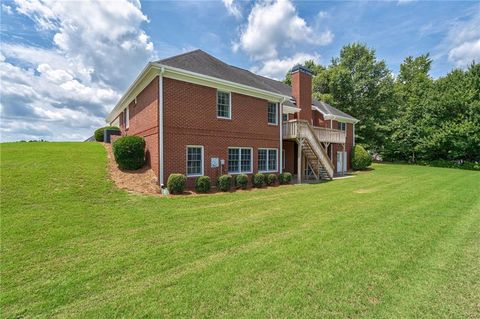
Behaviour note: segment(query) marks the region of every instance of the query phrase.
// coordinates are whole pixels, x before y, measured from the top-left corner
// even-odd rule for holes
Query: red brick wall
[[[295,98],[297,107],[301,108],[301,112],[295,113],[295,118],[306,120],[311,124],[313,119],[312,108],[312,76],[298,70],[297,72],[292,73],[292,96]]]
[[[283,143],[283,148],[285,151],[285,167],[284,171],[293,174],[295,173],[295,161],[296,163],[294,147],[295,149],[295,142],[293,141],[284,140]]]
[[[135,135],[144,137],[146,144],[146,158],[147,162],[158,177],[159,171],[159,151],[158,128],[158,97],[159,93],[158,88],[159,84],[157,76],[145,88],[142,92],[137,95],[136,102],[132,101],[129,106],[129,128],[125,128],[125,122],[123,118],[126,112],[122,112],[120,116],[120,126],[124,135]]]
[[[164,78],[163,88],[164,100],[164,173],[165,183],[170,173],[181,173],[186,174],[186,145],[204,145],[204,174],[210,176],[214,185],[219,175],[226,172],[228,160],[228,147],[253,147],[253,173],[257,172],[258,148],[268,147],[279,149],[280,127],[267,124],[267,105],[268,101],[235,93],[231,93],[232,103],[232,120],[218,119],[216,111],[216,89],[171,79]],[[220,168],[210,168],[210,160],[213,156],[225,160],[225,165],[222,172]],[[193,187],[195,178],[191,177],[187,179],[189,187]],[[277,156],[281,156],[280,149]]]

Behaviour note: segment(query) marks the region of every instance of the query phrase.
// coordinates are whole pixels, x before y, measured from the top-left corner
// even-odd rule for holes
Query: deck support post
[[[300,184],[302,181],[302,161],[303,163],[302,149],[304,141],[304,139],[302,138],[298,140],[298,144],[297,161],[297,182]]]

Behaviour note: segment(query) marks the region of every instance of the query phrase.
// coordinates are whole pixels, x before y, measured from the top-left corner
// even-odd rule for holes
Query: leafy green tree
[[[356,127],[357,141],[366,145],[369,149],[377,151],[383,148],[388,131],[388,123],[394,114],[395,110],[394,80],[391,72],[383,60],[378,61],[374,51],[363,44],[354,43],[343,47],[338,58],[332,59],[332,64],[329,68],[328,80],[332,103],[336,107],[360,120]]]
[[[396,111],[395,118],[389,125],[389,137],[386,144],[386,149],[387,158],[400,159],[415,161],[422,150],[419,146],[420,140],[424,139],[427,134],[425,129],[429,100],[433,87],[433,81],[429,74],[432,61],[427,53],[416,58],[411,57],[407,57],[400,66],[400,71],[395,84],[395,94],[398,107]]]

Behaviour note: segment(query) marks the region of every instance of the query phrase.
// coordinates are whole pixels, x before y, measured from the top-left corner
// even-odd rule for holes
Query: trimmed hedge
[[[173,173],[172,175],[171,173],[167,181],[167,187],[170,193],[173,194],[182,194],[184,191],[186,187],[186,183],[187,179],[185,175],[177,173]]]
[[[104,130],[107,129],[120,131],[120,128],[119,128],[115,126],[104,126],[106,127],[102,127],[96,130],[95,129],[94,136],[95,140],[99,142],[103,142],[104,140]]]
[[[208,193],[210,190],[211,186],[210,177],[208,176],[200,176],[196,178],[195,183],[195,188],[196,192],[201,193]]]
[[[240,187],[242,189],[246,189],[248,185],[248,176],[245,174],[240,174],[236,176],[236,185]]]
[[[288,184],[290,183],[292,178],[292,174],[288,172],[284,172],[279,175],[279,180],[280,184]]]
[[[355,145],[352,156],[352,165],[353,169],[357,170],[361,170],[366,168],[371,165],[372,161],[371,157],[367,151],[360,145]]]
[[[267,177],[267,185],[272,186],[276,184],[277,182],[277,175],[275,174],[269,174]]]
[[[265,180],[265,175],[261,173],[256,173],[258,174],[254,174],[252,183],[255,187],[260,188],[264,186]]]
[[[473,170],[480,171],[480,162],[458,161],[438,160],[434,160],[432,161],[420,161],[416,164],[427,166],[437,167],[448,168],[452,168],[468,170]]]
[[[232,182],[232,176],[230,175],[221,175],[218,179],[218,189],[221,191],[226,192],[230,190]]]
[[[130,170],[136,170],[140,168],[144,165],[145,161],[145,142],[143,138],[138,136],[124,136],[115,141],[112,146],[115,159],[120,168]]]

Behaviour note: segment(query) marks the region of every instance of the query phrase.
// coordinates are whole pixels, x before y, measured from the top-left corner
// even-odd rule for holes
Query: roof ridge
[[[196,49],[194,50],[193,50],[185,52],[172,56],[170,56],[166,58],[155,61],[153,61],[157,63],[159,62],[168,60],[176,58],[189,54],[199,51],[207,53],[200,49]]]
[[[264,76],[253,72],[247,69],[241,68],[237,66],[231,65],[229,66],[242,70],[246,71],[256,76],[273,81],[283,84],[290,87],[290,86],[282,81],[281,81]]]

